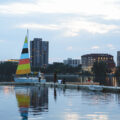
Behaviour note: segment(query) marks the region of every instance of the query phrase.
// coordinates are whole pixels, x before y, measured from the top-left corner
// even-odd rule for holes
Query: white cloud
[[[27,29],[25,28],[34,29],[41,29],[54,30],[58,30],[59,29],[58,25],[51,24],[45,25],[33,23],[29,24],[24,24],[18,25],[15,27],[19,28],[23,28]]]
[[[120,19],[120,5],[115,3],[118,0],[58,0],[34,0],[34,2],[29,2],[25,3],[19,2],[7,4],[1,4],[0,7],[0,13],[5,14],[16,14],[16,15],[20,14],[24,14],[41,13],[68,13],[79,14],[87,16],[91,16],[98,15],[102,16],[106,19]]]
[[[117,49],[113,46],[115,45],[109,44],[107,46],[110,50],[114,50]]]
[[[73,47],[72,46],[68,46],[67,49],[68,51],[72,51],[73,49]]]
[[[98,46],[93,46],[90,48],[94,50],[95,49],[100,49],[100,47]]]
[[[18,28],[23,28],[28,29],[26,28],[33,29],[39,29],[54,30],[62,30],[62,31],[64,35],[64,36],[68,37],[72,37],[77,36],[79,35],[81,31],[86,31],[93,34],[105,34],[113,30],[114,30],[114,31],[119,29],[120,27],[115,25],[109,25],[93,22],[92,22],[85,20],[78,19],[74,18],[75,19],[72,19],[64,21],[60,21],[60,23],[56,24],[38,24],[34,23],[26,24],[17,25]]]
[[[119,29],[119,27],[115,25],[109,25],[93,22],[92,22],[85,20],[81,20],[77,19],[79,20],[70,20],[63,23],[62,22],[62,27],[63,25],[66,31],[65,34],[65,36],[76,36],[80,34],[78,33],[82,30],[86,31],[93,34],[99,33],[97,34],[103,34],[107,33],[112,30]]]
[[[0,40],[0,44],[1,43],[5,42],[5,40]]]

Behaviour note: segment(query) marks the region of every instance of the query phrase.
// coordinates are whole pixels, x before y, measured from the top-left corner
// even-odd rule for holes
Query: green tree
[[[95,78],[96,79],[93,81],[98,82],[101,84],[105,84],[106,75],[108,70],[107,69],[107,64],[105,62],[101,61],[99,62],[95,62],[93,65],[92,71],[93,71]]]
[[[115,72],[115,76],[117,80],[117,81],[120,85],[120,67],[117,67]]]
[[[10,62],[2,62],[4,63],[0,63],[0,81],[11,81],[13,78],[13,73],[14,75],[16,70],[17,64],[18,63]]]
[[[117,67],[115,72],[115,76],[118,77],[120,77],[120,67]]]
[[[63,63],[59,63],[55,62],[57,63],[51,64],[46,68],[40,68],[38,69],[37,67],[35,68],[36,67],[32,68],[32,70],[38,72],[36,71],[41,70],[41,72],[48,73],[54,73],[55,72],[63,74],[70,73],[71,73],[75,74],[80,72],[81,70],[81,65],[80,65],[77,67],[73,67],[69,65],[64,65]]]

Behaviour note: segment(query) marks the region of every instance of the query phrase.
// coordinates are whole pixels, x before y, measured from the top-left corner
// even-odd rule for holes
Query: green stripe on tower
[[[27,39],[27,35],[25,38],[25,42],[23,43],[28,43]]]

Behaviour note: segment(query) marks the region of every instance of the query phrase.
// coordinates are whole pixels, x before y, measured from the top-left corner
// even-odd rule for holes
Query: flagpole
[[[29,30],[27,28],[27,38],[29,41]]]
[[[30,44],[29,44],[29,29],[27,28],[27,41],[28,41],[28,51],[30,51],[30,46],[29,46]],[[29,53],[29,59],[30,59],[30,52],[28,52]],[[31,64],[31,63],[30,63]],[[30,68],[31,69],[31,68]],[[31,71],[31,70],[30,70]]]

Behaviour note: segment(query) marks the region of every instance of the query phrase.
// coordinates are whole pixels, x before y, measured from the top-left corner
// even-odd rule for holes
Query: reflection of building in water
[[[48,109],[48,88],[46,87],[39,87],[31,89],[31,98],[30,105],[33,110],[34,114],[37,113],[37,115],[39,111],[40,112],[47,111]]]
[[[28,118],[28,109],[30,108],[31,113],[35,115],[36,113],[38,114],[40,112],[47,111],[48,109],[48,88],[42,87],[32,87],[26,88],[24,87],[19,89],[18,87],[15,88],[16,96],[17,100],[20,114],[21,114],[22,120],[27,120]]]

